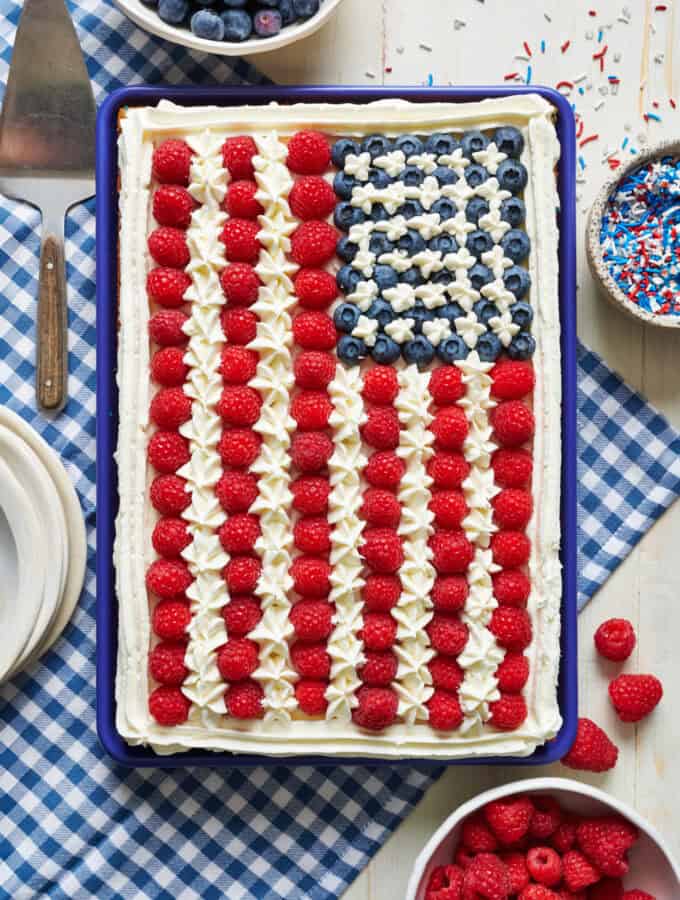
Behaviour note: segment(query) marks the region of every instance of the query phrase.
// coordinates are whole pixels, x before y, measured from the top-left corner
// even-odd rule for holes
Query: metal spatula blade
[[[65,213],[72,205],[94,194],[95,136],[96,107],[91,85],[75,30],[63,0],[25,0],[17,32],[0,121],[0,192],[36,207],[42,211],[42,239],[38,306],[37,391],[40,407],[56,411],[65,405],[67,386],[67,318],[63,239]]]

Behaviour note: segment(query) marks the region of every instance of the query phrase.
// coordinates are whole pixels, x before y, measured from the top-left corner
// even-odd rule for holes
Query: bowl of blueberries
[[[339,5],[342,0],[116,0],[117,4],[126,15],[142,28],[171,42],[205,52],[226,55],[242,55],[259,53],[280,48],[312,34],[327,21]]]

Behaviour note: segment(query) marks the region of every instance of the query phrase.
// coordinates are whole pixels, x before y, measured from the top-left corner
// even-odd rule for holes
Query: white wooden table
[[[645,133],[650,141],[680,135],[680,96],[676,113],[669,106],[669,97],[680,95],[680,0],[667,0],[667,11],[655,11],[656,0],[629,0],[631,24],[616,21],[626,0],[526,0],[522,3],[487,0],[344,0],[334,21],[304,43],[252,60],[276,82],[295,84],[423,85],[431,73],[435,85],[496,84],[514,70],[526,74],[527,62],[514,59],[526,40],[532,51],[533,82],[553,85],[588,72],[594,87],[576,99],[585,119],[584,136],[597,132],[601,137],[581,150],[587,165],[579,212],[579,335],[680,427],[680,380],[678,376],[679,332],[644,327],[628,319],[596,295],[582,252],[585,211],[609,169],[601,160],[604,147],[620,145],[626,134],[636,147]],[[581,616],[580,711],[601,723],[621,748],[618,765],[611,774],[584,778],[631,803],[662,830],[676,854],[680,856],[677,804],[680,793],[679,740],[680,692],[672,688],[680,668],[677,646],[680,633],[678,542],[680,535],[680,504],[676,504],[644,539]],[[383,900],[402,896],[416,854],[443,819],[464,800],[496,784],[543,774],[574,775],[558,764],[548,769],[453,767],[430,791],[346,894],[347,900]],[[668,693],[657,712],[638,728],[619,724],[608,704],[607,679],[616,668],[601,664],[593,650],[592,635],[599,622],[613,615],[629,616],[638,631],[638,647],[626,670],[656,673],[665,683]],[[605,74],[617,74],[622,81],[616,95],[598,93],[602,77],[591,54],[609,46]],[[643,110],[662,116],[662,123],[643,121]],[[611,23],[612,27],[597,45],[598,29]],[[572,44],[563,55],[558,47],[569,38]],[[540,53],[540,40],[546,39],[546,53]],[[456,29],[454,19],[466,22]]]

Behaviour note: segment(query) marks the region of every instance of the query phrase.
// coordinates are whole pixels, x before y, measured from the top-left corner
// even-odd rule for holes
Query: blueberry
[[[468,185],[472,188],[477,188],[487,180],[488,176],[487,170],[482,166],[478,164],[470,164],[465,170],[465,178]]]
[[[395,270],[389,266],[385,265],[376,265],[374,269],[372,277],[381,291],[384,291],[394,287],[398,284],[398,276]]]
[[[402,171],[399,177],[404,184],[411,187],[418,187],[423,183],[425,176],[423,171],[417,167],[412,165],[407,165]]]
[[[350,294],[354,292],[359,282],[363,280],[361,272],[349,265],[345,265],[339,270],[336,276],[336,280],[338,287],[343,294]]]
[[[341,170],[344,168],[345,162],[348,155],[358,155],[360,151],[359,145],[351,139],[344,138],[335,142],[332,149],[332,160],[334,165]]]
[[[513,322],[518,325],[522,331],[528,331],[532,323],[534,314],[531,305],[525,302],[520,301],[513,304],[509,307],[509,311],[512,317]]]
[[[298,17],[306,19],[310,18],[315,15],[319,10],[320,4],[320,0],[293,0],[293,8]]]
[[[466,316],[461,306],[456,302],[452,301],[437,309],[437,314],[439,318],[446,319],[452,327],[456,318],[460,318]]]
[[[520,360],[528,360],[533,356],[536,346],[535,340],[532,335],[524,332],[520,332],[515,335],[507,349],[508,354],[511,359]]]
[[[516,262],[520,262],[528,256],[530,249],[530,242],[528,236],[524,231],[517,229],[512,229],[505,234],[501,240],[501,245],[506,256]]]
[[[250,37],[252,30],[252,20],[249,14],[243,10],[237,9],[222,11],[221,16],[224,26],[224,40],[230,42],[242,42]]]
[[[531,284],[531,280],[527,270],[518,266],[511,266],[505,272],[503,278],[506,289],[512,293],[518,299],[522,298],[528,290]]]
[[[352,225],[360,224],[365,221],[365,215],[361,209],[353,206],[347,202],[342,202],[336,206],[334,214],[334,222],[336,227],[342,231],[348,232]]]
[[[385,155],[391,151],[391,142],[384,135],[374,134],[366,137],[362,142],[360,151],[369,153],[372,160],[380,156]]]
[[[454,218],[457,213],[457,208],[455,203],[449,199],[445,198],[440,198],[431,206],[431,212],[439,215],[441,221],[445,221],[449,219]]]
[[[339,258],[348,263],[353,261],[357,254],[358,250],[357,244],[349,240],[348,236],[344,236],[337,242],[336,252]]]
[[[458,245],[455,239],[451,234],[443,233],[431,239],[428,244],[429,249],[441,252],[445,255],[449,253],[455,253],[458,249]]]
[[[434,357],[435,352],[433,346],[427,338],[422,335],[418,335],[414,338],[406,342],[402,348],[402,353],[406,362],[410,364],[415,364],[419,367],[424,367],[428,365]]]
[[[431,283],[439,284],[443,284],[445,285],[449,284],[454,280],[453,276],[449,270],[444,269],[440,271],[431,275],[430,279]]]
[[[262,37],[270,37],[274,36],[280,32],[282,27],[282,18],[280,12],[274,9],[270,9],[257,12],[254,17],[254,29],[257,34]]]
[[[504,153],[511,158],[519,158],[524,148],[524,140],[522,135],[519,130],[513,127],[500,127],[495,131],[494,141],[499,151]]]
[[[408,199],[398,210],[398,214],[403,216],[406,220],[423,214],[424,209],[421,203],[414,199]]]
[[[517,193],[523,190],[527,183],[528,175],[526,168],[522,163],[511,159],[507,159],[500,163],[497,170],[496,177],[502,189]]]
[[[369,251],[377,257],[381,256],[383,254],[392,252],[395,246],[393,242],[389,240],[384,232],[374,232],[371,236],[369,242]]]
[[[384,170],[375,168],[369,170],[368,181],[374,185],[378,189],[383,189],[393,182],[392,180]]]
[[[483,197],[475,196],[468,201],[466,207],[466,216],[469,221],[477,225],[480,217],[489,213],[490,209],[488,202]]]
[[[244,8],[247,4],[247,0],[222,0],[223,4],[226,8]]]
[[[414,135],[402,135],[395,140],[394,147],[395,150],[401,150],[407,159],[415,155],[421,155],[424,149],[424,145],[420,138]]]
[[[439,156],[452,154],[457,147],[457,143],[455,139],[452,135],[443,133],[434,133],[427,139],[425,147],[426,152]]]
[[[500,339],[493,332],[487,332],[479,337],[477,342],[476,349],[481,360],[487,362],[492,362],[496,360],[502,351],[502,345]]]
[[[260,6],[271,8],[278,8],[281,0],[255,0],[255,3]]]
[[[422,332],[422,324],[426,321],[431,321],[434,319],[435,315],[434,311],[428,309],[421,300],[417,300],[414,306],[408,312],[408,317],[413,318],[415,322],[413,329],[417,335]]]
[[[189,5],[187,0],[159,0],[158,13],[159,17],[165,22],[169,24],[178,24],[185,20],[189,11]],[[249,21],[251,17],[247,17]]]
[[[382,330],[394,319],[394,313],[389,302],[383,299],[376,299],[371,305],[367,314],[368,318],[376,320]]]
[[[444,362],[450,364],[456,361],[466,359],[469,353],[468,347],[460,336],[456,334],[451,336],[438,344],[437,353],[438,357]]]
[[[518,227],[525,221],[526,209],[522,200],[517,197],[512,197],[502,202],[500,210],[501,218],[513,227]]]
[[[371,352],[372,357],[375,362],[379,364],[392,364],[400,357],[400,348],[397,343],[385,334],[378,334]]]
[[[214,4],[214,0],[194,0],[194,5],[196,5],[204,7],[208,7],[213,5]],[[157,5],[157,1],[156,3],[153,5]]]
[[[399,282],[407,284],[414,288],[426,283],[419,269],[414,266],[400,274],[399,278]]]
[[[468,272],[468,277],[474,290],[481,291],[481,288],[494,280],[493,272],[486,266],[480,263],[476,263]]]
[[[370,215],[370,219],[374,222],[384,221],[389,218],[389,214],[382,203],[373,203]]]
[[[293,5],[293,0],[279,0],[279,9],[282,19],[282,23],[284,27],[295,22],[297,17]]]
[[[470,233],[467,238],[466,246],[469,251],[479,259],[481,258],[482,254],[489,251],[493,248],[494,244],[492,237],[487,231],[477,230]]]
[[[358,183],[354,176],[349,175],[342,171],[339,171],[335,176],[333,184],[334,190],[337,196],[344,200],[350,200],[351,198],[353,189]]]
[[[350,365],[357,364],[367,355],[367,349],[364,341],[358,338],[347,335],[343,335],[339,340],[337,344],[337,354],[342,361]]]
[[[205,8],[194,13],[191,18],[190,25],[191,30],[197,37],[210,40],[219,41],[223,40],[225,28],[221,18],[215,13]]]
[[[480,299],[474,303],[473,310],[479,321],[486,326],[488,326],[490,319],[498,315],[498,310],[494,303],[486,299]]]
[[[461,145],[464,155],[470,159],[473,159],[473,153],[484,150],[488,146],[489,140],[480,130],[471,130],[464,133],[461,141]]]
[[[447,167],[439,166],[431,173],[436,179],[440,186],[455,184],[458,180],[458,176],[454,170]]]
[[[342,303],[336,307],[334,314],[334,322],[337,329],[342,332],[351,333],[356,326],[361,313],[358,307],[350,303]]]
[[[407,233],[398,240],[398,248],[407,252],[408,255],[414,255],[425,249],[426,246],[425,241],[419,233],[419,232],[414,229],[408,229]]]

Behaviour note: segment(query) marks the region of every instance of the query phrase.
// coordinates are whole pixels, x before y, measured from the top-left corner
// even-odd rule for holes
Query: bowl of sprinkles
[[[616,176],[604,185],[591,209],[588,225],[587,252],[589,263],[594,276],[608,298],[627,313],[650,324],[666,327],[680,327],[680,141],[662,143],[645,151],[617,172]]]

